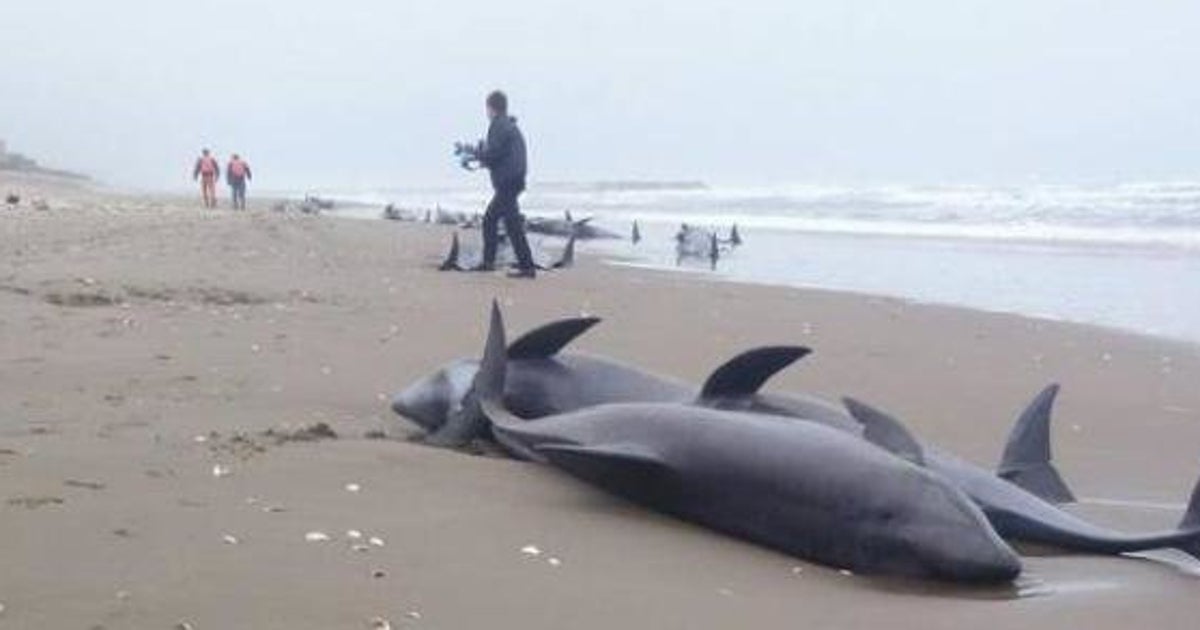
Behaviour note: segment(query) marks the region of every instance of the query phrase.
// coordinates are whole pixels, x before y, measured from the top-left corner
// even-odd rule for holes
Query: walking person
[[[527,159],[526,143],[515,118],[508,114],[507,96],[502,91],[494,91],[486,97],[486,110],[490,122],[486,140],[478,158],[481,165],[488,169],[494,193],[482,220],[482,230],[484,243],[483,260],[476,270],[489,271],[494,269],[497,252],[499,222],[504,221],[506,234],[517,258],[517,269],[509,274],[510,278],[536,278],[535,266],[525,232],[524,219],[519,210],[518,197],[526,189]]]
[[[246,186],[248,181],[252,179],[252,174],[248,163],[235,153],[231,157],[226,167],[226,180],[231,189],[234,210],[246,210],[245,200]]]
[[[196,161],[193,172],[193,180],[200,180],[203,201],[205,208],[213,208],[217,207],[216,184],[220,177],[220,167],[216,159],[211,154],[210,149],[204,148],[200,157]]]

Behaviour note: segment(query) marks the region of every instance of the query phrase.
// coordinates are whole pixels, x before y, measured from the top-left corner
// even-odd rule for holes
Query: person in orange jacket
[[[232,191],[233,206],[234,210],[246,210],[245,200],[246,184],[253,177],[248,163],[235,153],[226,166],[226,180]]]
[[[205,148],[195,164],[192,179],[201,181],[201,186],[203,201],[206,208],[213,208],[217,207],[216,183],[220,178],[220,167],[217,161],[211,154],[209,149]]]

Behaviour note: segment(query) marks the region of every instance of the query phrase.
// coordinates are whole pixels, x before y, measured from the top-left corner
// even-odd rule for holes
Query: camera
[[[459,158],[460,166],[467,170],[477,170],[481,165],[479,160],[484,148],[484,142],[481,140],[475,143],[463,142],[458,142],[454,143],[454,155]]]

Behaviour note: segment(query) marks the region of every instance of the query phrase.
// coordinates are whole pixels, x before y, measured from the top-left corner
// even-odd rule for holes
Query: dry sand
[[[719,283],[698,277],[611,268],[585,259],[578,268],[530,282],[433,271],[449,233],[432,226],[204,210],[187,200],[123,197],[10,178],[0,182],[47,198],[52,209],[0,213],[0,628],[364,629],[378,616],[397,628],[657,628],[1032,627],[1193,628],[1200,609],[1200,581],[1190,564],[1029,551],[1020,589],[975,590],[849,576],[645,512],[543,467],[422,447],[401,439],[411,429],[388,412],[386,396],[447,360],[480,352],[487,302],[500,297],[514,333],[556,317],[586,312],[606,319],[577,346],[696,382],[726,357],[753,344],[799,341],[817,352],[770,385],[837,396],[848,392],[897,412],[922,436],[983,465],[995,462],[1016,412],[1045,382],[1064,384],[1053,434],[1057,461],[1080,496],[1148,503],[1131,505],[1083,504],[1076,510],[1125,529],[1172,526],[1200,469],[1200,351],[1196,346],[1087,327],[855,295]],[[339,438],[298,442],[277,434],[323,421]],[[306,542],[309,532],[326,532],[330,541]],[[366,439],[380,428],[396,439]]]

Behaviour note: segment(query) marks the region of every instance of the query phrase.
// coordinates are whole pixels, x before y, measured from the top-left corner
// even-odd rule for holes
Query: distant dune
[[[7,150],[7,144],[0,139],[0,171],[12,171],[79,180],[90,180],[90,176],[74,172],[44,167],[34,160],[20,153],[12,153]]]

